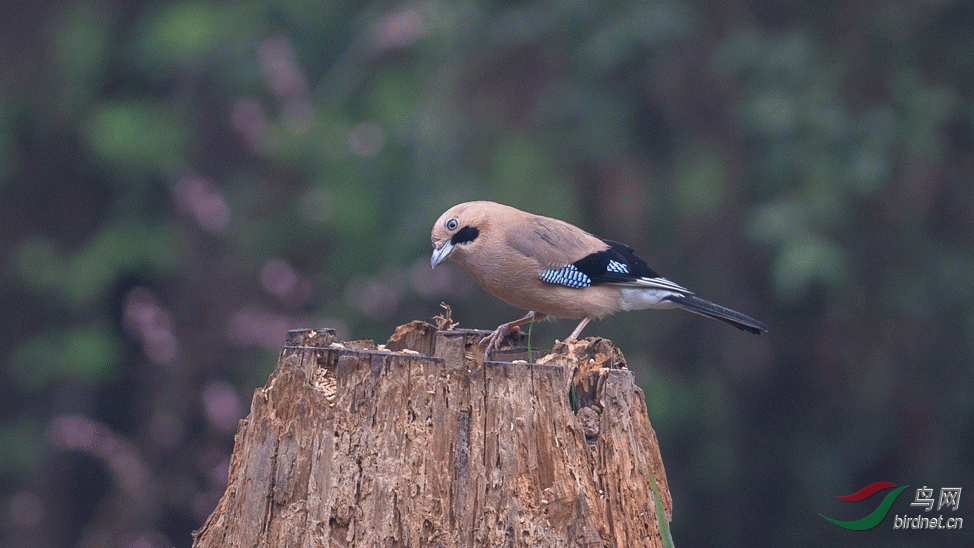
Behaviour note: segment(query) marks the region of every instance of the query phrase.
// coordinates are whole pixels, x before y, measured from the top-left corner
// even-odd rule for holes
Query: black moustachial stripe
[[[476,239],[479,235],[479,231],[476,227],[470,226],[465,226],[456,232],[452,237],[450,241],[452,245],[455,245],[470,242]]]

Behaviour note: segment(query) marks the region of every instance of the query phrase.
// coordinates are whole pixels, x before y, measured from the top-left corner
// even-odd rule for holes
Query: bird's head
[[[441,215],[432,228],[431,239],[434,250],[431,259],[431,267],[434,268],[448,258],[462,263],[462,257],[468,253],[471,247],[480,243],[478,240],[487,228],[488,213],[491,207],[497,205],[490,202],[466,202],[454,206]]]

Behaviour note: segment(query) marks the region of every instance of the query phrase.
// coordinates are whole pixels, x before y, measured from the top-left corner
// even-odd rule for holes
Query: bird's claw
[[[491,352],[499,349],[504,340],[513,333],[520,330],[517,326],[511,326],[508,324],[504,324],[500,326],[489,335],[481,340],[481,344],[486,345],[484,355],[484,361],[489,361]]]

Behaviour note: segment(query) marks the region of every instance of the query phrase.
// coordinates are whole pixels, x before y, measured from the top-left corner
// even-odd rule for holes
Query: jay
[[[757,334],[767,331],[765,324],[740,313],[699,298],[685,288],[658,275],[629,246],[597,237],[566,222],[525,212],[511,207],[488,201],[474,201],[459,204],[446,211],[434,224],[431,235],[433,249],[431,267],[435,267],[448,258],[463,266],[480,286],[493,295],[511,305],[529,311],[525,317],[501,325],[481,342],[486,345],[485,361],[491,351],[498,349],[505,338],[521,325],[549,316],[582,319],[566,340],[575,340],[590,321],[618,311],[654,308],[679,308],[725,322],[737,328]]]

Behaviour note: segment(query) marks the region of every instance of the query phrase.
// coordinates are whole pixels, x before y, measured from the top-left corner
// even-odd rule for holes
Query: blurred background
[[[622,349],[645,392],[674,497],[673,530],[677,546],[970,546],[974,535],[974,213],[974,3],[963,0],[813,2],[700,0],[496,2],[199,1],[7,0],[0,5],[0,303],[0,545],[14,547],[187,547],[223,492],[238,419],[247,415],[253,391],[265,383],[289,327],[334,327],[343,338],[386,340],[396,325],[437,315],[444,300],[462,327],[490,329],[523,314],[488,295],[451,262],[431,272],[429,230],[440,213],[461,200],[489,199],[569,221],[606,238],[627,242],[659,272],[702,296],[768,322],[770,333],[759,338],[685,312],[633,311],[592,323],[585,333],[610,338]],[[880,497],[847,504],[835,499],[879,480],[909,486],[892,511],[917,515],[913,487],[963,487],[959,510],[939,512],[966,520],[963,531],[896,531],[890,515],[878,528],[860,533],[835,527],[816,514],[854,521],[873,511]],[[536,324],[535,344],[546,347],[572,330],[574,321]]]

